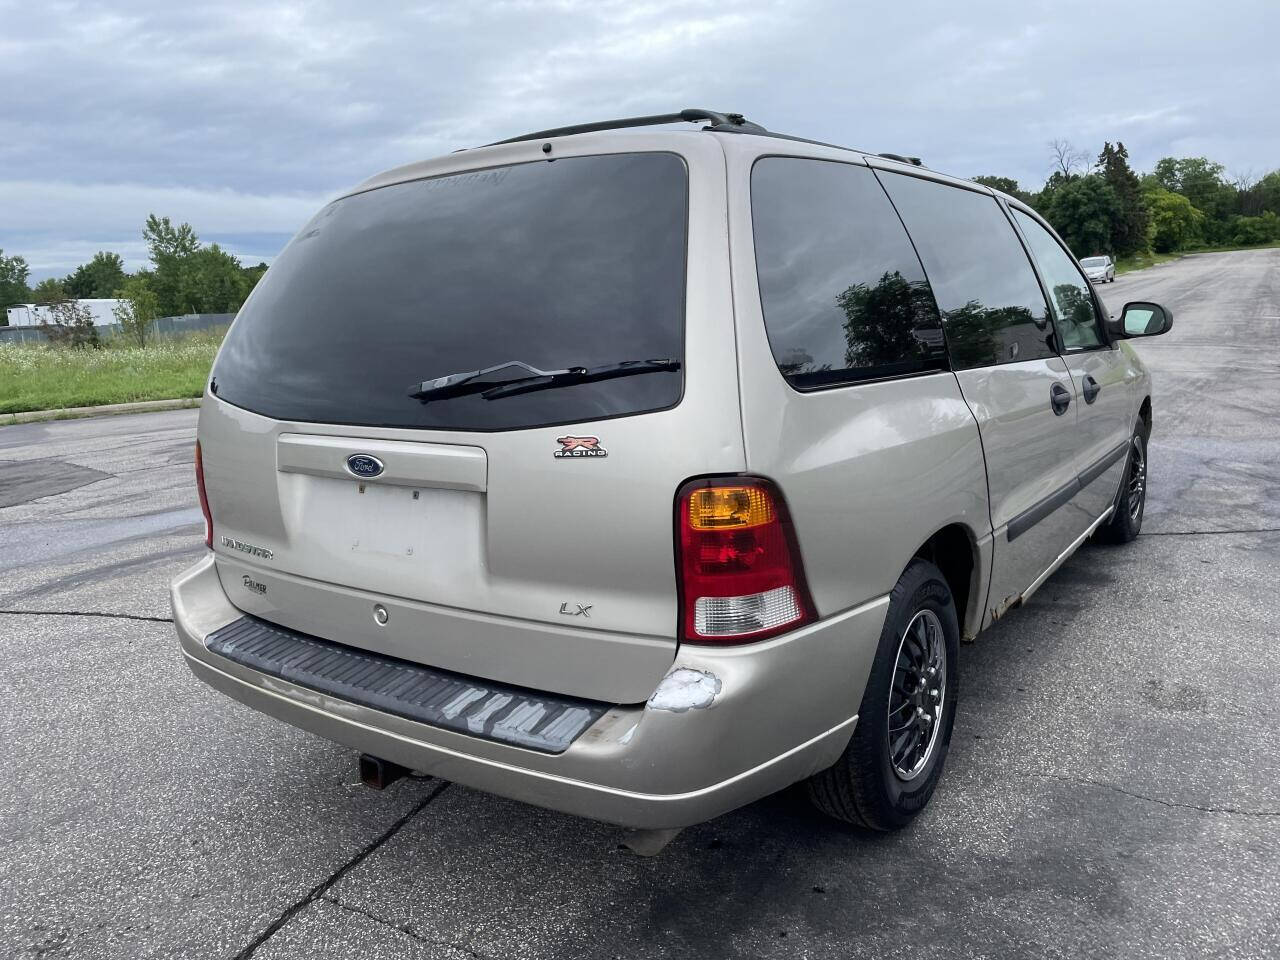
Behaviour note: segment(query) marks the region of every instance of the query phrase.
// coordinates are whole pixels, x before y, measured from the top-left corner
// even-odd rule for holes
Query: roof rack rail
[[[884,152],[877,154],[878,156],[887,159],[916,166],[923,166],[921,158],[917,157],[907,156],[891,153]]]
[[[760,134],[768,132],[762,127],[748,121],[739,113],[724,113],[698,108],[688,108],[675,113],[617,119],[550,129],[530,133],[494,142],[488,146],[608,130],[672,123],[684,121],[691,122],[710,121],[710,125],[704,129],[720,132],[731,132]]]

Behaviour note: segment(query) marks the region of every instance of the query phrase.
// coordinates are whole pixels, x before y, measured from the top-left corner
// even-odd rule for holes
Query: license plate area
[[[332,481],[335,489],[318,491],[319,507],[324,510],[331,494],[334,532],[340,544],[354,555],[367,554],[407,559],[424,555],[428,547],[433,514],[436,530],[447,528],[445,505],[429,494],[452,493],[448,491],[424,490],[365,482]]]
[[[409,486],[290,473],[277,474],[289,549],[280,553],[273,567],[315,579],[435,602],[473,592],[487,577],[483,560],[483,493],[464,490]]]

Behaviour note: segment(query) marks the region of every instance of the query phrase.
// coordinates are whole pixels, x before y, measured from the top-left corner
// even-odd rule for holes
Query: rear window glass
[[[946,368],[945,342],[936,308],[919,261],[896,213],[869,168],[836,162],[768,156],[756,162],[752,175],[752,209],[757,268],[762,306],[770,346],[781,371],[790,383],[800,389],[919,373]]]
[[[886,189],[915,242],[944,321],[952,363],[960,369],[1046,358],[1057,356],[1045,298],[1024,248],[996,200],[991,196],[903,174],[882,173]]]
[[[382,187],[339,200],[325,208],[288,244],[240,313],[213,369],[219,398],[273,418],[372,426],[497,430],[592,420],[666,408],[680,401],[684,373],[665,369],[600,381],[569,384],[487,400],[477,394],[421,402],[408,394],[424,381],[519,360],[541,370],[600,367],[628,360],[683,359],[687,198],[687,171],[681,158],[668,153],[636,153],[540,161]],[[513,366],[483,378],[498,381],[530,374]]]

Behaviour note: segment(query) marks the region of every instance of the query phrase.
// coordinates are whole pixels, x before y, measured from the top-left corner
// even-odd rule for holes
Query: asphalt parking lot
[[[1280,957],[1280,249],[1197,256],[1120,279],[1101,291],[1115,311],[1128,299],[1158,299],[1176,313],[1173,334],[1139,346],[1156,377],[1149,502],[1143,537],[1125,548],[1086,546],[1029,602],[961,652],[961,696],[947,774],[929,810],[903,834],[872,837],[821,818],[792,790],[684,832],[658,857],[643,860],[619,848],[620,831],[430,780],[406,780],[379,794],[359,786],[352,753],[244,709],[198,683],[182,663],[168,618],[167,581],[203,551],[190,463],[197,410],[0,428],[0,734],[5,745],[0,811],[0,952],[39,957],[686,957]]]

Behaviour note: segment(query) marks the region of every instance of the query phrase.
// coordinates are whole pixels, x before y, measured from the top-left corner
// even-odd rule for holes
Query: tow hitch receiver
[[[410,772],[407,768],[391,761],[367,754],[361,754],[359,758],[359,766],[360,778],[364,785],[373,789],[382,790],[404,777]]]

